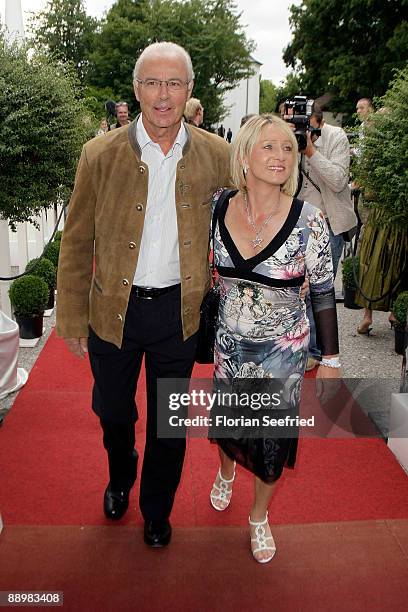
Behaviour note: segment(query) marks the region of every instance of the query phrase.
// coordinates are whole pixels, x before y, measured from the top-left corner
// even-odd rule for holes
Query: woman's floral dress
[[[309,328],[305,302],[300,298],[300,288],[307,274],[310,284],[310,290],[320,342],[324,354],[338,353],[336,315],[333,282],[333,271],[328,230],[322,212],[309,203],[294,199],[288,217],[279,232],[265,248],[247,260],[242,257],[236,247],[225,224],[225,216],[230,200],[237,192],[233,190],[218,210],[214,236],[214,260],[219,277],[221,296],[215,350],[215,379],[231,381],[240,378],[285,379],[290,386],[291,402],[298,406],[308,350]],[[284,465],[293,467],[296,458],[297,438],[260,438],[218,438],[217,442],[229,456],[249,469],[266,482],[273,482],[281,475]],[[223,189],[213,195],[214,208]]]

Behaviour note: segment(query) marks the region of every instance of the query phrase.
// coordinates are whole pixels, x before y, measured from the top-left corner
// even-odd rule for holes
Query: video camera
[[[314,100],[309,99],[305,96],[294,96],[292,100],[286,100],[284,103],[284,107],[285,121],[294,125],[295,129],[294,133],[297,140],[299,151],[303,151],[307,146],[307,141],[306,132],[310,131],[311,135],[321,136],[321,128],[315,128],[310,125],[310,118],[313,112]]]

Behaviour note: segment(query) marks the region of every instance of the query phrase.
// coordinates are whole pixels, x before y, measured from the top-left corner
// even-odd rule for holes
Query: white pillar
[[[29,258],[28,257],[27,225],[27,223],[18,223],[16,232],[9,230],[10,254],[11,266],[19,268],[18,272],[21,273],[24,271]]]
[[[28,261],[28,252],[27,229],[27,223],[19,223],[17,227],[17,232],[19,255],[18,265],[19,267],[19,272],[21,273],[24,271]]]
[[[21,0],[6,0],[5,5],[5,24],[7,28],[9,33],[9,37],[14,39],[18,38],[24,40],[25,36],[22,11],[21,4]]]
[[[0,277],[7,277],[11,276],[10,250],[9,249],[9,229],[7,221],[0,219]],[[0,281],[0,294],[1,308],[7,316],[11,317],[11,307],[8,292],[10,283],[8,282]]]
[[[50,239],[54,229],[56,221],[55,216],[54,207],[42,210],[42,226],[44,229],[44,244],[48,243],[49,239]]]

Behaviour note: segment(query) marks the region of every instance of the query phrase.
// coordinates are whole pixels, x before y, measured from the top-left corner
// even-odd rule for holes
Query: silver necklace
[[[243,193],[245,209],[247,216],[248,222],[250,226],[255,232],[255,239],[250,241],[254,250],[257,248],[263,243],[264,239],[261,235],[263,231],[266,227],[276,211],[271,212],[269,216],[266,218],[258,229],[256,227],[249,209],[246,190]],[[279,207],[280,197],[280,192],[279,197],[277,207]]]

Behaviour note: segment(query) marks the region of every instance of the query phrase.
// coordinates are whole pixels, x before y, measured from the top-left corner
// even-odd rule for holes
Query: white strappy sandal
[[[234,466],[234,473],[232,479],[226,479],[222,476],[221,472],[221,468],[219,468],[217,476],[219,477],[219,486],[214,482],[210,495],[210,502],[213,508],[218,511],[222,511],[226,509],[229,505],[231,500],[232,492],[232,487],[233,486],[229,487],[233,482],[235,478],[235,463]],[[220,501],[224,505],[220,505]]]
[[[255,527],[255,538],[251,538],[251,548],[254,559],[260,563],[267,563],[273,558],[276,552],[276,546],[272,535],[270,531],[270,527],[268,523],[268,511],[264,520],[259,522],[252,521],[249,516],[249,525]],[[256,554],[262,551],[270,551],[270,556],[263,558],[257,558]],[[267,535],[268,528],[271,535]]]

